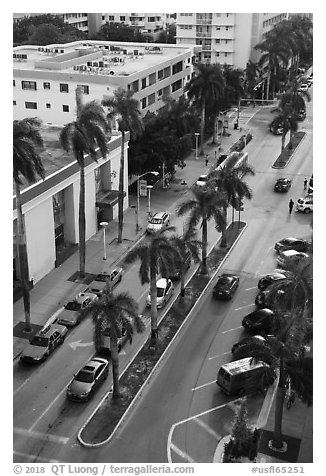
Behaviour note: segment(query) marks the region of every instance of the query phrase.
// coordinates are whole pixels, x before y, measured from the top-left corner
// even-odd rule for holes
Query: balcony
[[[212,32],[196,32],[196,38],[211,38]]]

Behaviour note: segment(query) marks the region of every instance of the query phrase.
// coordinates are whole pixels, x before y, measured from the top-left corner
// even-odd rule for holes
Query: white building
[[[75,119],[75,86],[82,86],[86,102],[93,100],[101,101],[103,97],[113,95],[113,91],[120,87],[126,90],[130,89],[135,92],[135,98],[139,100],[141,113],[145,115],[148,111],[155,112],[163,106],[162,98],[169,95],[175,100],[183,94],[185,85],[191,78],[196,57],[201,48],[200,46],[137,43],[108,42],[92,41],[88,40],[42,47],[34,46],[19,46],[13,49],[13,95],[14,119],[22,119],[29,116],[39,116],[45,124],[63,125]]]
[[[67,154],[60,146],[58,140],[59,133],[61,128],[51,126],[47,126],[40,132],[44,140],[45,151],[41,153],[42,160],[46,173],[46,178],[32,185],[23,187],[21,194],[27,250],[29,273],[29,280],[35,284],[50,271],[60,264],[63,249],[75,249],[79,241],[79,186],[80,180],[79,167],[72,154]],[[97,232],[101,221],[110,221],[118,215],[118,198],[121,140],[121,134],[114,134],[108,142],[109,152],[105,158],[98,156],[98,162],[93,161],[90,157],[85,157],[85,200],[86,240]],[[19,277],[19,266],[17,260],[15,241],[17,212],[16,207],[16,200],[14,195],[13,200],[14,245],[13,261],[14,281]],[[129,139],[127,132],[125,141],[124,210],[129,206],[127,154]]]
[[[288,14],[284,13],[177,13],[176,45],[198,45],[202,46],[202,54],[201,58],[202,62],[211,63],[225,63],[234,67],[244,69],[249,60],[256,61],[261,53],[254,50],[254,46],[263,39],[263,35],[277,23],[287,18]]]

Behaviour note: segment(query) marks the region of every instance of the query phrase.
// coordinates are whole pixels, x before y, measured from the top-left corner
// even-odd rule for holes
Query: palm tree
[[[236,165],[236,164],[240,157],[240,152],[232,152],[229,157],[226,165],[215,171],[210,174],[210,179],[207,186],[213,185],[218,191],[226,193],[226,201],[223,207],[223,211],[224,221],[222,227],[222,232],[221,247],[227,246],[226,234],[227,216],[227,211],[229,204],[234,208],[238,207],[243,198],[252,199],[252,192],[247,183],[243,179],[244,175],[249,174],[254,175],[255,173],[252,167],[246,164]]]
[[[162,269],[174,269],[176,262],[180,261],[180,257],[179,252],[168,237],[166,236],[166,232],[174,231],[176,227],[167,227],[165,229],[152,234],[146,241],[130,251],[125,259],[125,263],[132,263],[138,260],[141,262],[139,273],[142,284],[150,283],[151,311],[151,346],[156,346],[157,338],[157,289],[156,284],[158,276]]]
[[[123,216],[124,186],[124,158],[125,136],[126,132],[130,131],[131,136],[134,138],[141,135],[143,131],[143,124],[140,111],[138,106],[139,102],[131,96],[133,96],[134,92],[130,90],[127,91],[119,87],[114,93],[114,97],[107,97],[102,100],[102,105],[108,108],[108,113],[107,117],[111,122],[114,118],[117,120],[119,130],[122,134],[120,163],[119,180],[119,190],[118,213],[119,224],[118,233],[118,243],[122,243],[123,223]]]
[[[113,383],[113,398],[117,398],[120,396],[119,385],[119,360],[118,339],[122,337],[124,329],[125,333],[131,344],[134,331],[140,333],[144,331],[145,327],[141,318],[138,313],[138,303],[127,293],[121,293],[114,295],[108,286],[104,290],[99,300],[93,302],[82,311],[83,316],[91,314],[94,325],[94,340],[96,351],[102,350],[103,333],[109,328],[110,342],[110,354],[112,361]]]
[[[204,155],[204,143],[205,123],[206,107],[208,102],[216,102],[223,91],[224,86],[223,77],[219,75],[217,65],[208,65],[200,63],[197,66],[197,71],[195,76],[190,80],[185,89],[188,93],[189,100],[195,99],[199,104],[201,109],[201,123],[200,146],[200,155]]]
[[[271,365],[271,369],[277,369],[279,373],[279,379],[277,389],[275,414],[274,431],[272,443],[273,447],[278,449],[283,447],[282,425],[284,404],[287,384],[290,383],[292,389],[302,401],[308,405],[312,405],[312,396],[313,392],[312,375],[313,366],[311,357],[304,357],[302,352],[305,336],[305,324],[302,320],[296,321],[296,318],[287,320],[281,317],[281,328],[274,337],[268,336],[265,343],[244,344],[243,346],[238,347],[234,353],[234,358],[239,359],[247,357],[252,357],[256,360],[262,360]]]
[[[282,128],[281,145],[281,152],[283,152],[285,145],[285,140],[287,132],[289,131],[293,134],[298,128],[298,121],[293,113],[292,108],[289,104],[286,104],[278,115],[274,119],[269,126],[275,128]],[[290,140],[291,142],[291,137]]]
[[[224,65],[223,69],[223,73],[225,80],[225,86],[223,96],[223,101],[225,101],[223,105],[223,110],[232,106],[232,105],[237,106],[237,123],[239,122],[240,104],[240,100],[244,93],[244,71],[239,68],[233,68],[229,65]]]
[[[194,187],[192,190],[194,197],[183,203],[177,208],[177,212],[178,216],[190,213],[188,224],[188,230],[196,226],[201,222],[202,232],[202,256],[201,273],[206,274],[208,273],[207,266],[207,228],[208,222],[212,217],[216,224],[216,229],[220,232],[225,222],[225,219],[222,210],[226,203],[227,199],[225,193],[218,193],[214,190],[200,187]]]
[[[43,140],[40,133],[41,121],[37,118],[24,118],[26,119],[13,121],[13,177],[15,185],[17,220],[17,251],[20,270],[20,279],[22,287],[25,318],[25,328],[26,332],[31,332],[30,311],[29,278],[25,231],[24,230],[24,220],[22,210],[22,206],[20,188],[23,183],[22,177],[29,183],[34,183],[39,176],[44,180],[45,174],[43,165],[37,149],[43,147]]]
[[[181,236],[172,236],[171,239],[172,242],[179,251],[181,260],[177,265],[180,270],[180,284],[181,282],[180,296],[182,299],[185,295],[185,276],[187,259],[187,255],[191,254],[190,255],[193,260],[197,263],[200,261],[199,250],[202,246],[202,242],[196,239],[196,232],[194,228],[190,228]]]
[[[68,153],[71,149],[80,168],[79,218],[79,250],[80,272],[80,277],[84,279],[85,273],[85,172],[85,155],[89,155],[94,161],[97,161],[97,148],[99,148],[103,158],[108,152],[107,139],[106,134],[108,131],[108,126],[103,109],[97,101],[92,101],[84,105],[82,104],[81,89],[77,86],[76,91],[77,116],[76,120],[65,125],[61,131],[59,139],[62,146]]]

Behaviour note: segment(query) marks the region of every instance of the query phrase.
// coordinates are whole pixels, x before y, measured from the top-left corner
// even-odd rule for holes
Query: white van
[[[300,212],[308,213],[313,212],[313,195],[307,195],[307,196],[303,198],[299,198],[297,201],[296,208],[297,211],[302,211]]]

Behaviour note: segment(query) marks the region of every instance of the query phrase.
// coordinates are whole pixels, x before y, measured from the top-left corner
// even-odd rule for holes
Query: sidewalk
[[[72,256],[37,282],[30,292],[32,329],[34,334],[48,322],[53,321],[66,302],[80,292],[85,290],[89,283],[68,280],[79,270],[79,254],[77,250]],[[122,261],[128,250],[138,242],[145,233],[148,215],[147,198],[140,198],[139,220],[140,230],[136,233],[136,217],[135,208],[130,208],[136,205],[136,196],[130,195],[129,202],[129,207],[124,213],[123,242],[119,245],[116,240],[118,233],[118,219],[112,220],[106,230],[106,242],[107,260],[103,261],[103,231],[101,230],[90,238],[86,243],[86,273],[98,274],[102,269],[117,265]],[[186,165],[183,169],[177,168],[175,179],[171,184],[171,188],[164,191],[159,183],[151,192],[151,212],[166,210],[173,216],[177,204],[183,200],[186,193],[201,174],[206,173],[215,166],[215,150],[217,158],[219,154],[218,147],[210,144],[211,138],[205,145],[205,155],[195,158],[195,151],[186,158]],[[23,299],[21,298],[13,304],[13,358],[17,359],[28,343],[28,337],[24,332],[24,316]],[[240,130],[233,130],[230,123],[230,136],[222,138],[222,147],[220,153],[227,153],[230,147],[241,135]],[[209,161],[208,166],[205,165],[206,154]]]

